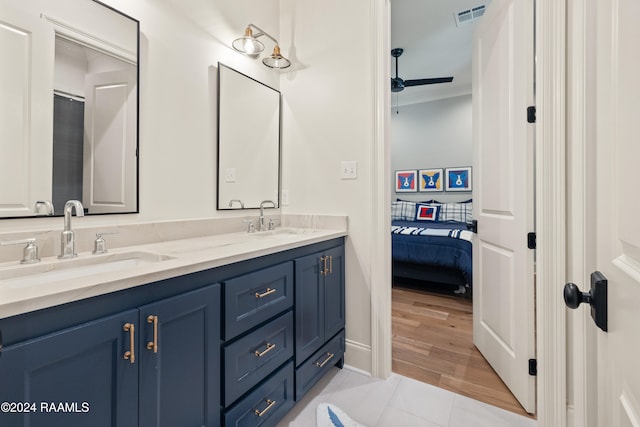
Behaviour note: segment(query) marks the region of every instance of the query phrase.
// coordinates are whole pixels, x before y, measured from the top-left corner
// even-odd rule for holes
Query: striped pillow
[[[391,207],[391,220],[411,221],[415,220],[416,214],[416,203],[407,201],[393,201]]]
[[[472,202],[466,203],[448,203],[441,205],[440,218],[439,220],[443,222],[449,221],[460,222],[471,224],[472,220]]]

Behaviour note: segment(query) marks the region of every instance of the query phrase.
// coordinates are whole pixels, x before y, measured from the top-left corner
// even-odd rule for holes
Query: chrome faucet
[[[265,200],[260,203],[259,229],[259,231],[264,231],[266,230],[264,220],[264,205],[269,203],[274,207],[272,208],[276,208],[276,203],[270,200]]]
[[[84,209],[82,203],[77,200],[70,200],[65,203],[64,210],[64,229],[61,234],[61,252],[58,258],[63,259],[76,257],[75,246],[74,233],[71,228],[71,220],[72,212],[75,208],[75,213],[78,218],[84,216]]]

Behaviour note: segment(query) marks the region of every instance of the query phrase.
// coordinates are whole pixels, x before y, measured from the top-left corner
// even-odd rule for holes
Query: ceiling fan
[[[401,79],[398,75],[398,57],[401,56],[404,50],[401,48],[396,48],[391,50],[391,55],[396,58],[396,77],[391,79],[391,92],[398,92],[403,91],[405,87],[452,82],[454,77],[427,78],[425,79],[405,80]]]

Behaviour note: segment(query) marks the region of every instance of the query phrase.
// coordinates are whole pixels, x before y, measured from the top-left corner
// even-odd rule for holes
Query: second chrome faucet
[[[264,220],[264,205],[267,204],[271,204],[273,208],[276,208],[276,203],[270,200],[265,200],[260,203],[260,214],[258,222],[259,224],[259,231],[264,231],[266,230]]]
[[[77,217],[81,217],[84,216],[84,209],[82,203],[77,200],[70,200],[65,203],[64,210],[64,228],[61,234],[61,251],[58,257],[59,259],[73,258],[77,256],[75,252],[75,244],[74,233],[71,226],[71,216],[74,209]]]

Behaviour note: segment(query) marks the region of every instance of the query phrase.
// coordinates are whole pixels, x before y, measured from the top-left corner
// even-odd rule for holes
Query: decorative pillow
[[[461,203],[448,203],[441,205],[441,209],[440,216],[439,220],[443,222],[449,221],[462,222],[470,224],[472,221],[472,202],[463,202]]]
[[[441,206],[437,205],[418,204],[415,219],[417,221],[426,221],[437,222]]]
[[[416,211],[416,203],[407,201],[393,201],[391,207],[391,220],[412,221],[415,219]]]

